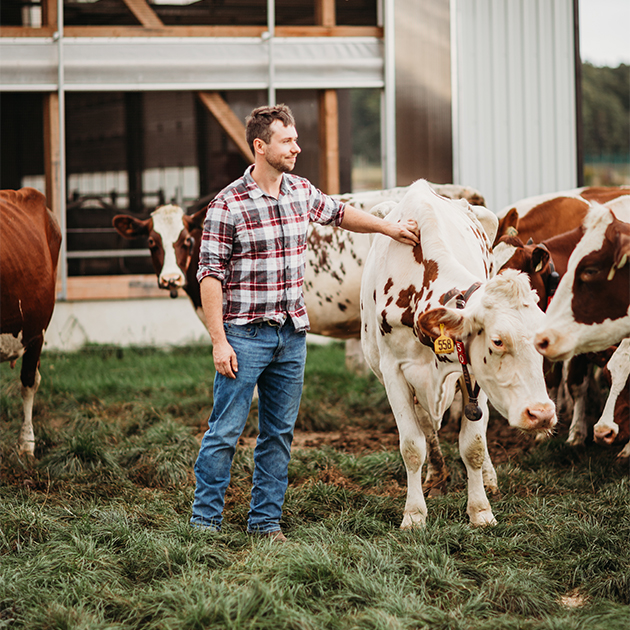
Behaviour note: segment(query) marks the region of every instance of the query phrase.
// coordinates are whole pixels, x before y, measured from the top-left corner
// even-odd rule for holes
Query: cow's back
[[[61,232],[55,217],[47,208],[44,195],[32,188],[24,188],[17,191],[11,190],[0,191],[0,269],[1,317],[0,332],[18,335],[21,331],[23,343],[27,344],[31,337],[39,336],[49,323],[54,306],[57,263],[61,241]]]

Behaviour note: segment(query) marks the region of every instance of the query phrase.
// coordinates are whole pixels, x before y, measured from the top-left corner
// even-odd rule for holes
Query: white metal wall
[[[528,196],[573,188],[577,185],[576,112],[573,0],[451,0],[453,70],[454,181],[476,187],[484,194],[488,207],[496,213],[505,206]]]

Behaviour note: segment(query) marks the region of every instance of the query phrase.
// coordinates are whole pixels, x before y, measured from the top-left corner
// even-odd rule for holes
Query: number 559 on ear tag
[[[434,350],[436,354],[449,354],[453,352],[455,348],[453,340],[445,335],[444,334],[444,325],[440,323],[440,336],[435,340],[434,345]]]

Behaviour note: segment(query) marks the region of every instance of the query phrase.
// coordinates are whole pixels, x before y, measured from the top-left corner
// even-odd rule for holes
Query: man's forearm
[[[200,288],[201,300],[207,328],[214,345],[226,341],[223,325],[223,291],[221,282],[215,278],[208,276],[201,281]]]
[[[353,232],[362,233],[380,233],[387,234],[388,222],[367,212],[359,210],[347,203],[344,209],[344,215],[340,227]]]

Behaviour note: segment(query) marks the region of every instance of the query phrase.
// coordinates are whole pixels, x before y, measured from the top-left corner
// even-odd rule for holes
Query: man
[[[209,206],[204,225],[198,275],[204,312],[213,347],[213,357],[216,370],[213,408],[195,467],[196,485],[191,524],[217,531],[221,525],[225,491],[229,483],[231,465],[237,441],[244,429],[256,384],[259,392],[259,435],[254,453],[253,486],[247,530],[283,543],[286,539],[279,528],[287,485],[291,443],[301,397],[306,356],[306,333],[309,325],[302,292],[308,221],[336,225],[355,232],[382,232],[404,244],[418,243],[414,225],[390,223],[332,199],[318,190],[307,180],[290,174],[300,153],[294,119],[288,106],[256,108],[247,120],[246,136],[256,160],[241,177],[219,193]]]

